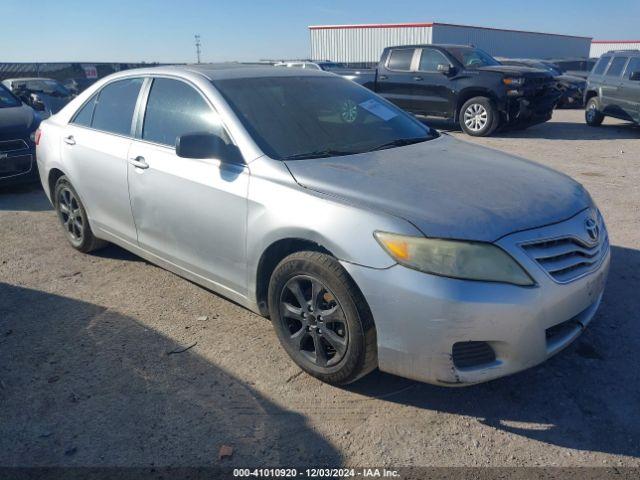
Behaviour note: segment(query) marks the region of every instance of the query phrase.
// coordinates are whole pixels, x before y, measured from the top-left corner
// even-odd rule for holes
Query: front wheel
[[[459,113],[459,122],[463,131],[469,135],[480,137],[491,135],[499,125],[500,117],[499,113],[495,104],[491,99],[484,97],[474,97],[464,103]]]
[[[323,253],[307,251],[291,254],[280,262],[271,276],[268,295],[270,317],[281,344],[293,361],[306,372],[329,384],[345,384],[350,383],[372,371],[377,365],[376,335],[372,318],[365,300],[356,285],[337,260]]]
[[[601,113],[599,109],[599,103],[597,97],[593,97],[589,99],[585,108],[585,120],[588,126],[600,126],[604,119],[604,114]]]

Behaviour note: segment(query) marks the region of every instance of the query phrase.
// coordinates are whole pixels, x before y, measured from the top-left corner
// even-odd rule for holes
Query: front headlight
[[[534,281],[514,259],[499,247],[489,243],[438,239],[400,235],[391,233],[376,231],[374,236],[391,257],[404,266],[424,272],[437,275],[462,279],[502,282],[525,286],[534,285]]]

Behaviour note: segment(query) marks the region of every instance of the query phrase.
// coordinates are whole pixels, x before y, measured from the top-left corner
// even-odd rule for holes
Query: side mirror
[[[629,77],[631,81],[640,81],[640,71],[633,71]]]
[[[443,74],[448,76],[449,75],[453,72],[453,68],[451,65],[445,64],[438,64],[437,67],[437,71]]]
[[[189,133],[178,137],[176,143],[176,153],[179,157],[197,159],[203,159],[214,158],[226,163],[244,164],[241,153],[237,146],[232,144],[228,144],[218,135],[211,133]]]

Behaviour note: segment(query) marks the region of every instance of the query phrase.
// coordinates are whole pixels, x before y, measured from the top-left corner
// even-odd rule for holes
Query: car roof
[[[471,45],[457,44],[412,44],[408,45],[398,45],[386,47],[387,49],[400,48],[425,48],[427,47],[443,49],[452,48],[478,48]]]
[[[278,68],[271,65],[244,64],[229,62],[230,63],[178,65],[126,70],[119,73],[130,75],[135,73],[146,74],[175,74],[180,72],[189,73],[197,73],[212,81],[218,80],[229,79],[272,77],[326,76],[332,76],[332,74],[317,70],[295,69]]]

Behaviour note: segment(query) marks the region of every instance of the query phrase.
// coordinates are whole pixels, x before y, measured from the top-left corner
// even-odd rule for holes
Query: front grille
[[[574,224],[573,231],[565,236],[555,238],[523,243],[521,246],[529,256],[535,260],[554,280],[560,283],[568,283],[598,268],[609,250],[609,243],[608,234],[603,220],[598,211],[579,218],[579,222],[591,219],[595,220],[597,227],[596,241],[589,238],[586,230],[582,223]]]
[[[6,177],[29,172],[32,167],[32,155],[20,155],[18,156],[12,156],[5,158],[0,158],[0,177]]]
[[[494,350],[487,342],[477,341],[469,341],[467,342],[458,342],[453,345],[452,350],[452,358],[455,367],[460,369],[480,367],[495,362],[496,358]]]
[[[19,139],[12,140],[0,141],[0,153],[11,153],[18,152],[22,150],[28,150],[28,145],[25,140]]]

